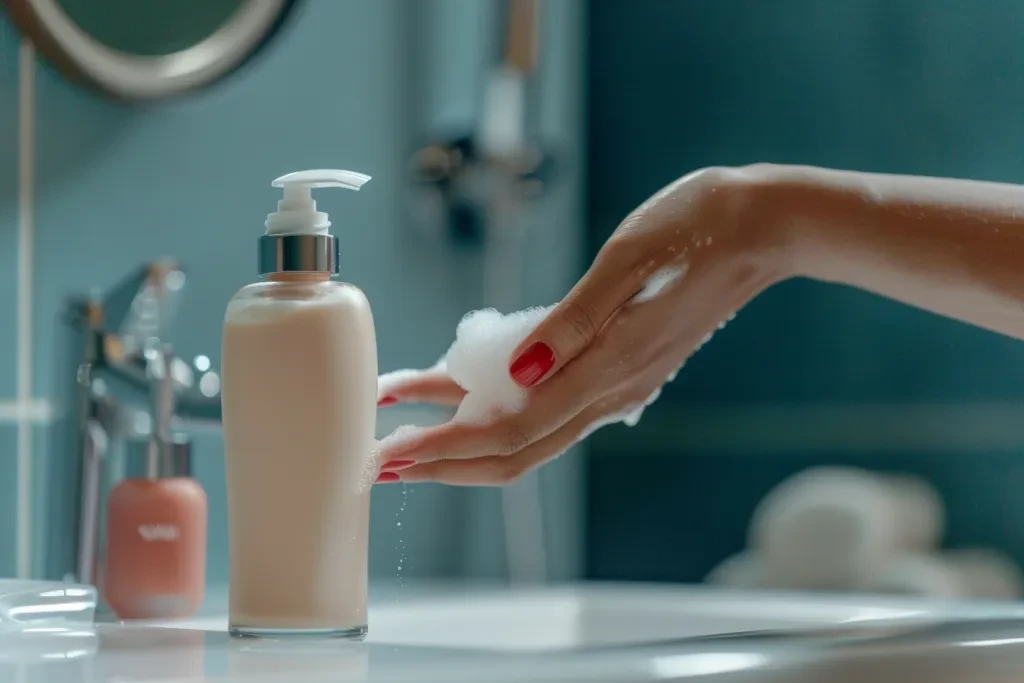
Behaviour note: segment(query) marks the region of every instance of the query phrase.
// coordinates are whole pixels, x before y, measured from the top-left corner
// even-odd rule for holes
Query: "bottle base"
[[[234,637],[245,638],[265,638],[272,639],[295,638],[331,638],[352,641],[362,641],[368,633],[368,629],[366,625],[348,628],[323,628],[309,629],[287,628],[266,628],[237,625],[229,625],[229,634]]]

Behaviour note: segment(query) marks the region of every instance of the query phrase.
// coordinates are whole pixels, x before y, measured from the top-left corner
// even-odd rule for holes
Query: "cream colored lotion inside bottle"
[[[230,301],[225,318],[222,355],[222,392],[229,523],[230,585],[230,631],[237,636],[309,635],[361,639],[367,631],[367,576],[370,491],[373,481],[372,447],[375,434],[377,361],[374,325],[366,297],[356,286],[331,279],[339,273],[339,248],[327,215],[318,211],[310,193],[313,188],[336,187],[358,190],[370,177],[349,171],[317,170],[292,173],[272,182],[285,193],[276,212],[268,215],[265,234],[259,239],[259,272],[263,281],[243,287]]]

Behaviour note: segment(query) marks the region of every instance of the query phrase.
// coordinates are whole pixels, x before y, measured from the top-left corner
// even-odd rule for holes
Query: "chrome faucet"
[[[52,464],[47,480],[49,526],[43,568],[46,578],[61,579],[71,576],[81,583],[96,583],[103,538],[102,490],[113,474],[114,455],[122,453],[126,443],[145,441],[152,457],[173,449],[178,459],[188,463],[189,441],[173,431],[193,425],[219,425],[221,418],[219,378],[204,355],[190,363],[174,356],[165,338],[188,277],[175,260],[161,259],[143,265],[104,294],[72,299],[67,306],[62,331],[68,339],[58,349],[63,361],[58,369],[57,417],[52,435]]]

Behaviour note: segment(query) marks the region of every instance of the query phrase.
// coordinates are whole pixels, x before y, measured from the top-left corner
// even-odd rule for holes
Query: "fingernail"
[[[555,363],[555,355],[552,349],[546,344],[542,342],[535,342],[526,349],[511,365],[509,371],[512,378],[519,385],[525,387],[533,386],[545,376]]]
[[[400,481],[400,477],[397,473],[393,472],[381,472],[376,479],[374,483],[394,483]]]
[[[398,470],[410,467],[416,464],[416,461],[412,460],[395,460],[383,464],[381,468],[383,470]]]
[[[393,405],[398,403],[398,399],[393,396],[386,396],[378,400],[378,407],[384,407]]]

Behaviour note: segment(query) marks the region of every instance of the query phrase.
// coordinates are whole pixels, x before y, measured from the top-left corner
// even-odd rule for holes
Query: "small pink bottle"
[[[207,527],[207,497],[200,484],[190,477],[190,444],[183,438],[164,440],[154,437],[146,446],[145,454],[127,452],[129,468],[138,469],[140,459],[145,466],[144,476],[132,476],[120,482],[109,495],[107,515],[107,557],[104,574],[104,599],[120,619],[163,619],[189,617],[201,606],[204,595]]]

